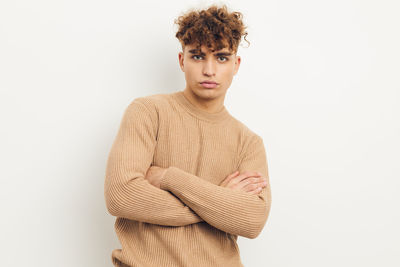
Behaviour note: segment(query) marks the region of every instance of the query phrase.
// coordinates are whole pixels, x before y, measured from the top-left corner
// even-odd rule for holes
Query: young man
[[[105,198],[108,211],[116,217],[115,229],[122,246],[111,253],[114,266],[132,266],[149,267],[172,266],[180,267],[243,266],[237,244],[237,236],[256,238],[262,230],[269,215],[271,198],[266,155],[262,138],[232,116],[224,106],[224,99],[233,77],[238,71],[241,58],[236,55],[241,36],[246,33],[239,12],[229,13],[226,7],[211,6],[206,10],[192,11],[180,17],[177,22],[180,28],[176,35],[182,45],[183,52],[179,52],[179,64],[185,74],[186,86],[185,90],[167,94],[159,94],[135,98],[126,108],[115,140],[112,146],[107,163],[105,182]]]

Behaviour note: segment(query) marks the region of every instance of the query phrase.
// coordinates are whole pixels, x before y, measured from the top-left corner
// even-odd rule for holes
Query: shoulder
[[[154,113],[154,112],[158,113],[160,110],[169,105],[168,98],[169,100],[169,94],[165,93],[157,93],[159,94],[154,94],[150,95],[137,97],[131,100],[129,106],[138,104],[139,105],[144,106],[150,113]]]
[[[168,105],[167,100],[168,94],[154,94],[152,95],[142,96],[131,99],[125,109],[124,113],[124,117],[130,121],[142,121],[146,123],[152,123],[155,128],[158,128],[160,110],[162,110],[164,106]]]
[[[153,129],[156,134],[157,132],[160,119],[160,114],[164,108],[168,105],[167,98],[168,100],[168,94],[152,94],[154,95],[141,96],[131,99],[125,108],[123,120],[130,124],[135,125],[135,127],[149,127]]]
[[[145,116],[150,117],[153,122],[157,123],[159,119],[160,114],[167,112],[170,105],[169,100],[169,94],[163,93],[155,94],[145,96],[141,96],[131,99],[126,108],[126,113],[133,113],[137,114],[139,112]]]

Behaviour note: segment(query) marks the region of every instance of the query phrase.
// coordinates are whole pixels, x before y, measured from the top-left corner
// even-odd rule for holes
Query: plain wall
[[[53,266],[64,267],[111,266],[111,251],[121,247],[114,231],[115,218],[107,213],[103,192],[106,161],[125,108],[135,97],[183,90],[185,86],[184,74],[178,66],[179,43],[175,36],[174,19],[189,8],[206,6],[212,3],[226,3],[230,9],[242,12],[248,29],[250,46],[244,41],[238,51],[243,60],[226,97],[225,105],[231,113],[263,138],[266,147],[272,193],[271,213],[262,234],[256,239],[238,238],[242,261],[246,267],[400,266],[399,248],[400,130],[400,51],[399,18],[400,4],[396,1],[362,1],[350,0],[328,1],[231,1],[221,2],[199,1],[45,1],[20,0],[0,2],[0,114],[1,118],[0,251],[2,266]]]

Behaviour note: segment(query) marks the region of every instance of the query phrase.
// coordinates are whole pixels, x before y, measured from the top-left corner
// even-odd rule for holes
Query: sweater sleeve
[[[134,99],[125,110],[120,125],[119,130],[112,145],[107,162],[104,188],[104,192],[107,209],[111,215],[148,223],[172,226],[181,226],[196,223],[204,220],[186,205],[178,198],[169,192],[156,187],[149,183],[145,177],[146,173],[152,162],[156,142],[158,118],[156,110],[152,111],[143,103],[138,99]]]
[[[269,214],[271,202],[271,194],[266,155],[264,145],[260,136],[256,135],[248,145],[240,160],[239,167],[239,172],[250,171],[260,171],[267,179],[267,186],[262,189],[260,193],[256,194],[252,194],[239,190],[234,190],[214,184],[174,166],[170,166],[162,178],[160,188],[171,191],[174,194],[190,207],[209,224],[221,230],[232,234],[250,238],[256,238],[262,230],[265,224]]]

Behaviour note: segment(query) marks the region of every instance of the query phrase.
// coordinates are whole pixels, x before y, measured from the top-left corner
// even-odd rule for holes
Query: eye
[[[193,55],[191,58],[195,59],[195,57],[202,57],[199,55]]]
[[[218,57],[220,58],[224,58],[226,60],[223,60],[223,62],[228,61],[228,58],[223,56]]]

